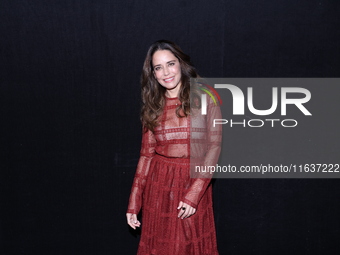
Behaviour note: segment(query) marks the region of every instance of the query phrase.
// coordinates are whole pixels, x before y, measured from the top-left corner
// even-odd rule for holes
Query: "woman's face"
[[[171,51],[167,50],[159,50],[154,53],[152,58],[153,72],[155,77],[161,86],[165,87],[167,90],[168,97],[177,97],[181,84],[181,67],[178,59],[174,55]]]

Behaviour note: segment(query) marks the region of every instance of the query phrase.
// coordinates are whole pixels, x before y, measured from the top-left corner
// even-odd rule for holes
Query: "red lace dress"
[[[143,133],[140,157],[132,188],[127,212],[138,214],[142,207],[141,236],[137,255],[218,255],[216,240],[215,226],[212,203],[212,195],[211,178],[190,178],[190,150],[193,151],[190,145],[190,134],[193,140],[205,140],[207,146],[198,146],[195,150],[195,154],[203,155],[201,164],[210,165],[216,165],[220,151],[221,133],[220,125],[214,128],[212,124],[212,119],[221,118],[220,108],[209,102],[208,107],[208,116],[195,121],[194,118],[178,118],[175,112],[180,101],[176,98],[167,98],[159,126],[153,132],[149,131]],[[189,218],[181,219],[177,217],[179,211],[177,208],[180,200],[196,208],[196,213]],[[194,125],[198,126],[195,138],[192,134]],[[194,122],[207,122],[197,124],[193,123],[190,129],[190,121]]]

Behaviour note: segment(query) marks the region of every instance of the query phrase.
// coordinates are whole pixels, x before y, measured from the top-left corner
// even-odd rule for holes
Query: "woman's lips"
[[[168,83],[173,81],[174,79],[174,77],[172,77],[170,78],[164,79],[164,82]]]

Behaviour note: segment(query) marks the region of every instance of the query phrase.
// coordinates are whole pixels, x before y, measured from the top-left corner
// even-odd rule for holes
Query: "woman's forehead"
[[[177,60],[177,59],[173,53],[171,51],[167,50],[157,50],[153,55],[152,59],[153,65],[156,65],[168,62],[173,60]]]

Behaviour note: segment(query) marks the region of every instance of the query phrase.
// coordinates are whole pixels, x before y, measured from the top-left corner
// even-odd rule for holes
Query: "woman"
[[[212,192],[210,178],[199,174],[194,178],[190,178],[190,160],[203,165],[216,165],[220,151],[221,131],[219,127],[213,127],[212,118],[221,118],[219,108],[208,99],[208,115],[198,117],[194,122],[193,111],[198,113],[199,109],[190,109],[190,79],[198,76],[190,61],[190,57],[182,52],[177,45],[169,41],[162,40],[154,43],[149,49],[144,63],[141,81],[142,87],[142,104],[141,118],[143,129],[141,152],[131,192],[127,213],[127,222],[134,230],[141,225],[136,216],[143,207],[141,240],[139,244],[138,254],[177,255],[213,255],[218,254],[212,205]],[[190,143],[190,136],[201,142],[196,146]],[[199,127],[191,130],[190,125]],[[196,102],[196,106],[201,104]]]

